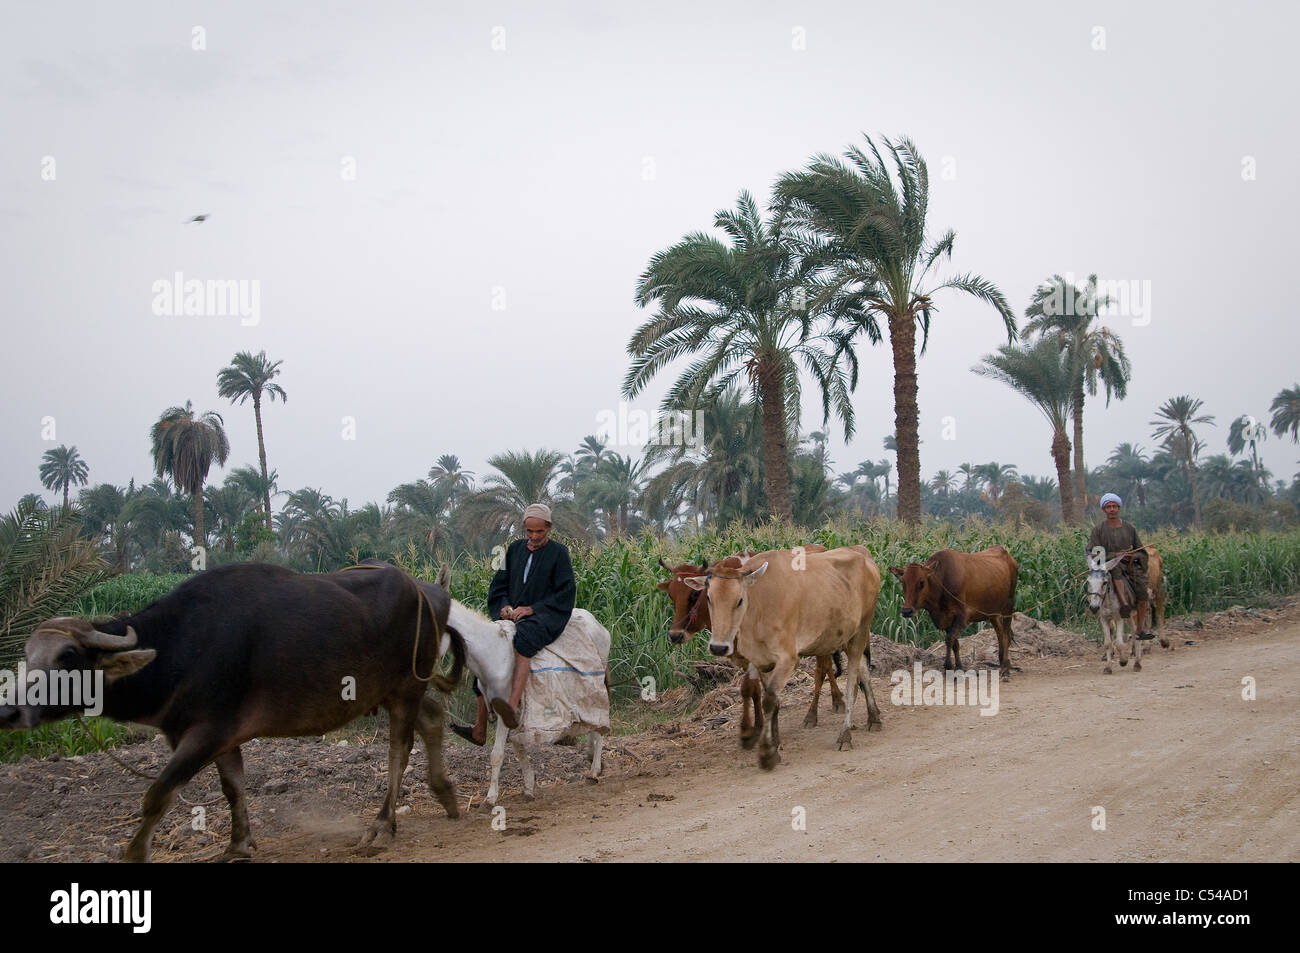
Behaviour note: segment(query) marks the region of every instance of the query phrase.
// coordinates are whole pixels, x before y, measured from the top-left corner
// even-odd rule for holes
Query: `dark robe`
[[[575,603],[576,585],[569,553],[566,547],[551,538],[541,549],[530,552],[526,539],[519,539],[507,548],[504,567],[495,574],[488,595],[488,616],[494,620],[499,619],[501,610],[506,604],[514,607],[529,606],[534,611],[532,615],[517,622],[514,644],[519,654],[529,657],[558,638],[568,623]],[[530,553],[533,558],[526,583],[523,577]]]
[[[1117,527],[1111,527],[1104,521],[1095,527],[1089,539],[1088,548],[1089,554],[1095,546],[1103,546],[1109,559],[1122,552],[1141,549],[1142,545],[1135,527],[1124,521]],[[1143,550],[1136,553],[1132,560],[1121,561],[1112,571],[1112,578],[1118,583],[1121,576],[1127,577],[1140,601],[1147,601],[1148,581],[1146,570],[1147,553]]]

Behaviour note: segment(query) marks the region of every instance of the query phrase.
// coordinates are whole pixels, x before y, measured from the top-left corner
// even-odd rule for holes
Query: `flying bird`
[[[199,223],[206,221],[210,213],[204,213],[193,217],[183,224],[186,224],[198,222]]]

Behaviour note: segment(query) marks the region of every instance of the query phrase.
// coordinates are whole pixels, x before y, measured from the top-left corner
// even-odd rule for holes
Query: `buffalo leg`
[[[220,779],[221,789],[230,806],[232,823],[230,843],[224,855],[225,860],[251,858],[251,849],[256,846],[251,836],[251,829],[248,816],[243,762],[240,748],[236,747],[214,758]]]
[[[170,805],[176,790],[184,785],[213,758],[223,743],[201,729],[192,729],[179,740],[171,758],[158,777],[147,790],[143,800],[141,825],[127,847],[123,859],[128,862],[145,862],[148,858],[152,837],[158,823]]]
[[[435,697],[426,694],[422,698],[416,722],[416,728],[425,743],[430,789],[451,819],[460,815],[454,785],[446,776],[443,761],[443,714],[442,707]]]
[[[368,847],[379,835],[395,836],[396,831],[396,806],[400,794],[402,778],[409,759],[410,750],[413,744],[416,718],[419,702],[412,703],[402,698],[386,705],[390,720],[389,781],[388,790],[380,810],[370,828],[359,843],[358,848]]]

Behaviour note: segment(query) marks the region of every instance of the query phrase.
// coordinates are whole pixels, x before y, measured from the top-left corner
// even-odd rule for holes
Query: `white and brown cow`
[[[742,567],[717,567],[704,575],[686,578],[687,585],[704,593],[712,620],[710,651],[717,656],[743,655],[762,675],[765,719],[759,743],[759,766],[770,771],[779,761],[779,696],[801,657],[826,656],[843,649],[848,655],[847,701],[844,726],[837,740],[841,748],[851,742],[852,712],[858,686],[866,693],[870,729],[879,730],[882,724],[869,679],[869,635],[881,584],[880,573],[865,546],[852,546],[820,553],[783,549],[754,554]]]

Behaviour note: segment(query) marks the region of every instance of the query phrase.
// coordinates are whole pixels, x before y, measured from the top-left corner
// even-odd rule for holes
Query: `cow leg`
[[[1010,681],[1009,649],[1011,635],[1010,614],[999,614],[993,623],[998,639],[1000,681]]]
[[[852,714],[858,688],[864,693],[868,710],[868,730],[882,730],[883,722],[875,699],[870,680],[870,664],[868,651],[870,635],[869,624],[866,629],[855,634],[847,649],[849,660],[847,703],[844,726],[837,740],[838,749],[842,750],[845,745],[852,748]]]
[[[803,727],[815,727],[819,721],[817,712],[822,685],[824,680],[827,676],[827,666],[825,657],[820,656],[816,657],[816,670],[811,704],[803,722]],[[834,685],[834,679],[832,675],[831,680]]]
[[[535,799],[535,773],[528,754],[528,748],[521,736],[511,737],[511,744],[520,763],[523,776],[524,792],[524,799],[529,802]]]
[[[872,688],[870,679],[871,675],[869,646],[870,634],[869,629],[860,634],[863,645],[861,650],[857,652],[859,659],[859,683],[865,694],[868,711],[868,731],[883,731],[883,721]],[[855,648],[859,639],[855,638],[852,644]]]
[[[602,770],[603,735],[599,732],[590,732],[589,737],[591,760],[591,766],[587,776],[588,780],[592,783],[597,783]]]
[[[436,698],[427,694],[422,697],[416,727],[425,744],[430,789],[450,818],[459,817],[459,811],[454,784],[446,777],[443,762],[443,710]]]
[[[387,839],[396,835],[396,808],[401,789],[402,779],[414,740],[415,725],[419,702],[412,703],[403,699],[394,701],[386,705],[390,720],[389,780],[387,793],[374,822],[358,844],[358,849],[366,848],[382,835]]]
[[[780,762],[779,747],[779,727],[778,720],[780,704],[780,692],[788,681],[797,663],[797,654],[777,662],[765,681],[763,695],[763,705],[766,718],[760,739],[759,756],[759,765],[764,770],[771,770]]]
[[[1137,638],[1139,632],[1135,624],[1132,642],[1132,648],[1134,663],[1134,672],[1141,671],[1142,640]]]
[[[251,829],[248,816],[243,762],[240,748],[236,747],[214,758],[219,777],[222,791],[230,806],[231,814],[231,841],[223,856],[223,860],[243,859],[251,857],[251,849],[256,846],[251,836]]]
[[[505,750],[509,731],[505,726],[499,715],[496,715],[496,731],[494,743],[490,753],[490,782],[485,802],[489,808],[495,806],[499,797],[499,778],[505,755]]]
[[[836,664],[836,657],[833,653],[831,656],[825,657],[827,672],[831,691],[832,709],[833,713],[841,713],[844,709],[844,700],[837,681],[837,674],[833,671],[833,667],[839,667]]]
[[[141,825],[125,850],[123,860],[129,862],[147,862],[153,834],[158,823],[170,805],[176,790],[186,784],[197,772],[214,758],[223,743],[201,729],[192,729],[179,740],[171,758],[158,777],[147,790],[143,800]]]
[[[959,635],[965,624],[965,619],[957,615],[947,632],[947,650],[952,660],[955,660],[954,664],[949,664],[950,660],[946,654],[945,670],[955,669],[959,671],[963,670],[959,650]]]
[[[762,686],[757,668],[749,663],[742,684],[742,704],[741,747],[746,750],[752,749],[759,740],[763,730],[764,722],[761,706]],[[751,721],[750,710],[752,705],[753,716]]]

